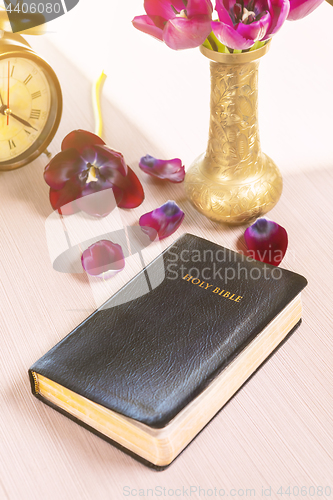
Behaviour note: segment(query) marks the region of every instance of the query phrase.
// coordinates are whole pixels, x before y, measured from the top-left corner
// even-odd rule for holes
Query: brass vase
[[[269,43],[259,49],[245,53],[229,54],[218,53],[201,46],[200,50],[210,60],[211,76],[211,104],[209,138],[206,152],[195,160],[186,174],[185,181],[186,195],[198,211],[214,221],[232,224],[240,224],[250,222],[272,209],[280,198],[282,190],[282,177],[274,162],[261,151],[258,124],[258,75],[259,59],[268,51]]]

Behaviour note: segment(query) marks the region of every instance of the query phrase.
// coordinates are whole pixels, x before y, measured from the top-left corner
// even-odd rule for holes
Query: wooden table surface
[[[97,298],[92,288],[98,286],[82,274],[59,273],[53,269],[46,241],[46,220],[52,212],[42,174],[47,161],[44,156],[18,171],[0,173],[0,234],[1,393],[0,498],[13,500],[90,499],[152,498],[159,497],[199,498],[233,496],[237,498],[262,495],[280,499],[302,496],[317,498],[333,496],[333,387],[332,288],[333,161],[316,169],[284,175],[284,195],[269,217],[285,227],[289,235],[289,248],[282,266],[305,275],[310,283],[303,293],[304,315],[301,327],[211,422],[166,471],[156,472],[147,468],[40,402],[31,395],[27,371],[32,364],[94,310]],[[138,159],[148,152],[157,156],[159,151],[112,103],[104,99],[105,139],[110,146],[123,152],[128,163],[138,174],[146,192],[145,202],[135,210],[122,211],[122,219],[127,225],[137,224],[139,216],[173,198],[186,213],[183,225],[176,233],[160,244],[162,249],[184,232],[191,232],[235,250],[245,227],[228,228],[209,221],[195,211],[184,196],[183,185],[163,183],[149,179],[138,168]],[[60,149],[61,138],[75,128],[95,129],[90,102],[90,83],[52,47],[38,42],[59,75],[64,95],[64,114],[59,130],[49,150],[55,155]],[[285,492],[290,485],[290,494],[278,495],[279,487]],[[127,280],[126,269],[121,279]]]

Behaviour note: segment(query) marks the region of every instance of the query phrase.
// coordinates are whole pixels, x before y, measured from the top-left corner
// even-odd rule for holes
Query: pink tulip
[[[268,39],[279,30],[289,14],[289,0],[239,0],[239,4],[236,0],[216,0],[216,7],[219,17],[219,21],[214,21],[211,23],[213,31],[218,40],[226,46],[233,49],[242,50],[249,49],[257,41],[263,41]]]
[[[169,47],[175,50],[193,48],[200,46],[211,32],[211,19],[213,8],[210,0],[144,0],[144,7],[147,15],[139,16],[135,17],[132,22],[136,28],[145,33],[149,34],[158,39],[165,42]]]
[[[122,154],[107,147],[103,140],[99,137],[87,131],[81,130],[75,130],[68,134],[62,142],[62,151],[55,156],[45,168],[44,179],[50,187],[50,201],[53,209],[61,211],[63,215],[73,213],[79,210],[83,210],[91,215],[104,216],[110,213],[114,209],[114,199],[119,208],[133,208],[139,206],[144,198],[143,188],[137,176],[127,165]],[[96,197],[87,196],[97,193],[101,193],[96,204]],[[109,196],[111,188],[114,196]]]

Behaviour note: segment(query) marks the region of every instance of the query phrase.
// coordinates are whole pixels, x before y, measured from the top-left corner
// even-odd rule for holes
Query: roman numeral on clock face
[[[29,83],[32,78],[32,76],[30,73],[26,78],[23,83],[26,85]]]
[[[30,118],[30,119],[34,119],[38,120],[40,118],[41,110],[32,109],[31,111]]]
[[[60,118],[60,91],[57,80],[51,69],[41,61],[37,55],[27,54],[15,47],[14,51],[1,48],[1,34],[0,32],[0,171],[8,169],[15,169],[30,162],[36,155],[40,154],[40,149],[54,134]],[[16,4],[23,4],[18,0],[5,0],[5,5]],[[36,0],[24,0],[29,4]],[[0,18],[1,16],[1,0],[0,1]]]
[[[37,99],[35,98],[41,97],[41,91],[37,91],[32,94],[31,95],[32,99]]]

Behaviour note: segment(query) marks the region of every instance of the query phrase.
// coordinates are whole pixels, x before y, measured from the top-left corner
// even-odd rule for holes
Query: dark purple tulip
[[[55,156],[46,167],[44,173],[44,179],[50,187],[50,201],[53,209],[60,210],[64,214],[73,213],[81,209],[92,215],[101,216],[107,215],[114,207],[114,198],[118,207],[123,208],[133,208],[139,206],[144,198],[143,188],[135,173],[126,165],[123,155],[107,147],[101,138],[91,133],[81,130],[76,130],[67,135],[62,143],[62,151]],[[101,195],[99,205],[94,204],[93,208],[88,195],[106,190],[105,195]]]
[[[144,7],[147,15],[139,16],[135,17],[132,22],[136,28],[145,33],[149,34],[158,39],[165,42],[169,47],[175,50],[193,48],[200,46],[211,32],[211,28],[210,24],[213,8],[210,0],[144,0]]]
[[[211,23],[213,31],[219,41],[228,47],[233,49],[242,50],[249,49],[257,41],[263,41],[268,39],[279,30],[289,14],[289,0],[239,0],[239,4],[233,0],[216,0],[216,7],[219,17],[219,21],[214,21]]]
[[[281,263],[286,252],[288,244],[288,237],[287,232],[283,227],[272,221],[270,221],[264,218],[261,218],[245,230],[244,237],[248,250],[248,254],[256,260],[277,266]]]
[[[108,279],[124,269],[125,265],[125,261],[123,252],[121,246],[108,240],[101,240],[89,246],[82,254],[81,259],[83,269],[92,276]]]
[[[157,159],[149,155],[145,155],[147,156],[140,158],[139,166],[144,172],[154,177],[176,183],[183,182],[185,175],[185,169],[183,165],[181,160],[177,158],[169,160],[165,160]]]
[[[290,0],[290,11],[288,16],[288,20],[297,20],[301,19],[305,17],[314,11],[324,0]]]
[[[156,237],[160,240],[169,236],[175,232],[178,229],[182,222],[184,217],[184,213],[175,202],[170,200],[160,207],[152,211],[141,216],[139,220],[139,223],[142,229],[149,237],[151,241],[154,241]]]

